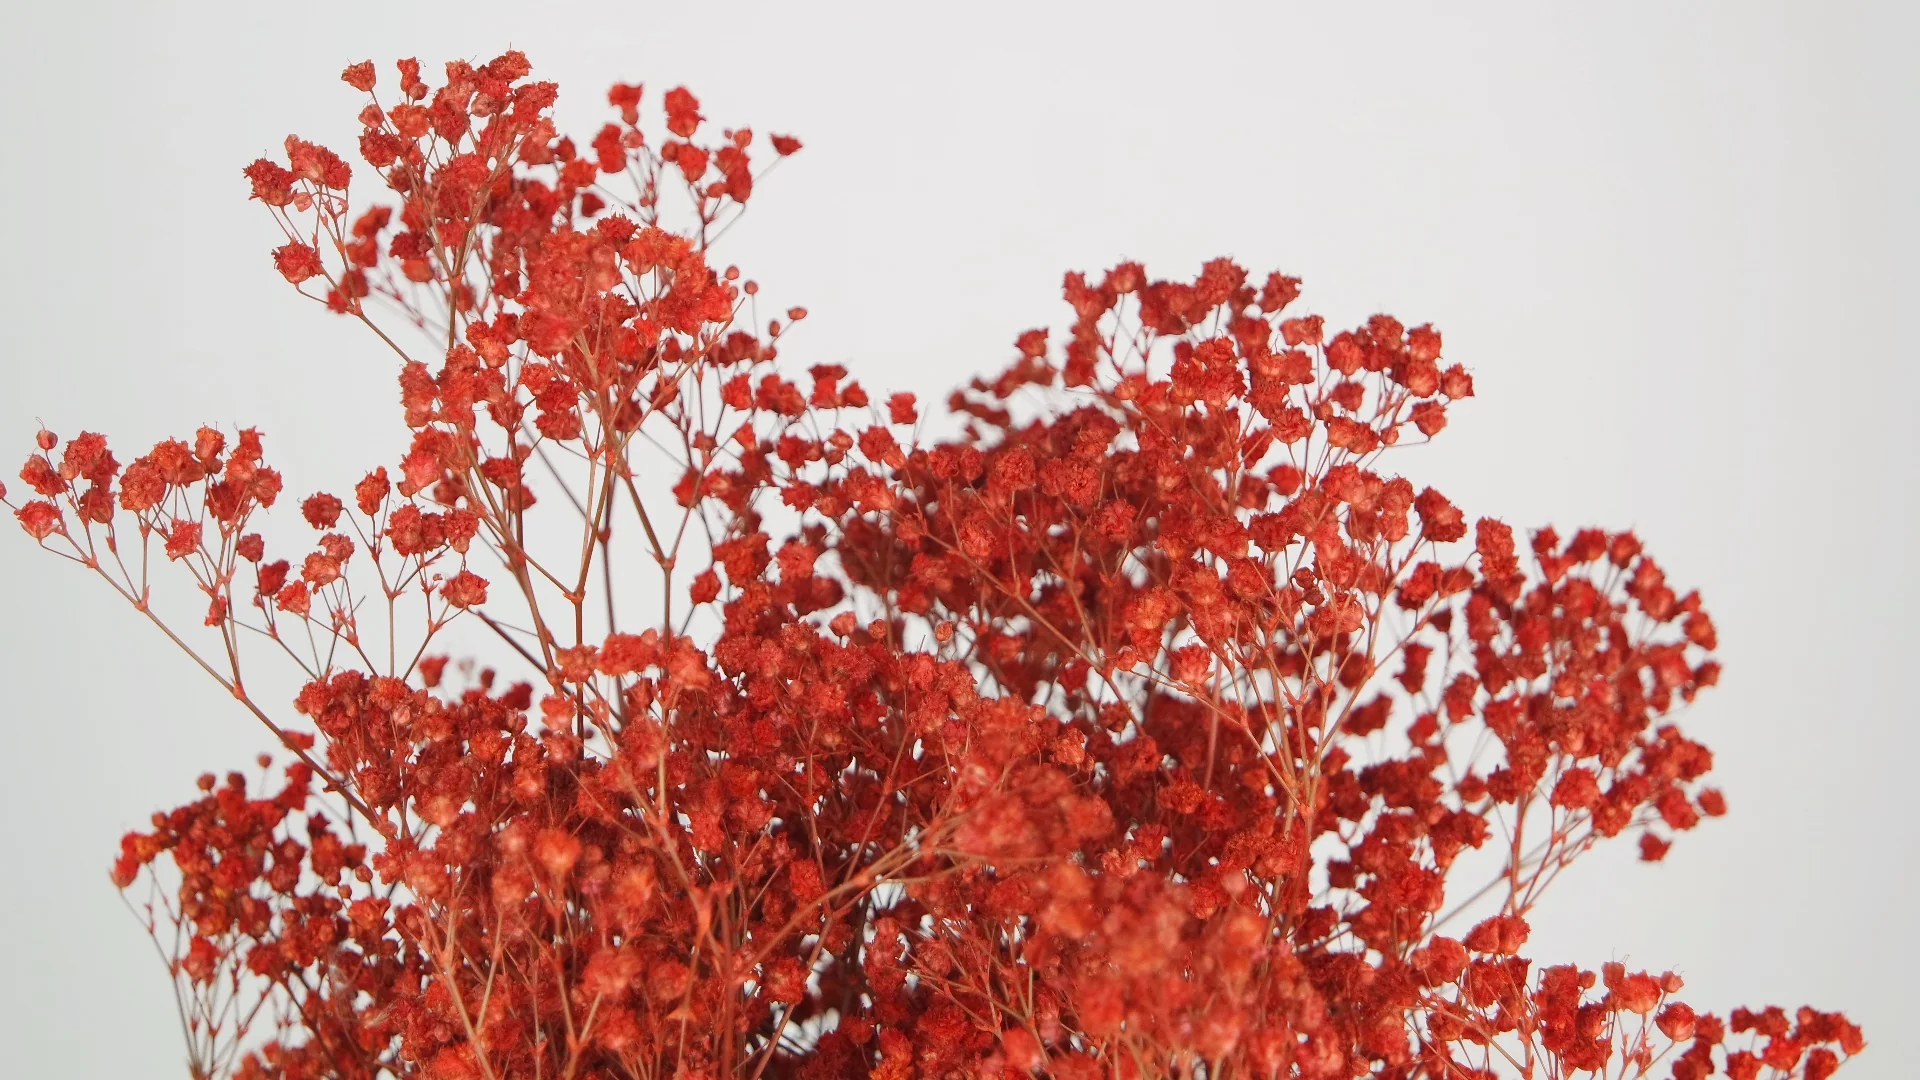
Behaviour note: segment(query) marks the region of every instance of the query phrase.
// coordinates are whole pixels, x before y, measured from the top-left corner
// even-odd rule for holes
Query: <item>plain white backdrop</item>
[[[1535,922],[1534,957],[1679,970],[1697,1007],[1811,1003],[1850,1012],[1873,1046],[1845,1077],[1904,1077],[1920,1054],[1920,905],[1915,902],[1920,743],[1916,711],[1915,432],[1920,66],[1912,62],[1915,8],[1848,4],[974,4],[414,3],[245,4],[69,1],[9,4],[0,15],[0,445],[24,458],[37,425],[109,432],[124,461],[162,435],[258,424],[293,494],[342,487],[403,449],[392,363],[362,332],[298,300],[270,268],[274,230],[238,172],[293,131],[349,151],[359,97],[336,78],[353,61],[482,59],[513,45],[562,86],[561,119],[590,138],[613,80],[692,86],[715,123],[794,132],[807,148],[769,179],[726,245],[778,305],[806,304],[813,314],[783,351],[795,363],[844,362],[871,390],[912,389],[926,398],[1006,360],[1018,331],[1066,321],[1060,274],[1136,258],[1169,277],[1218,254],[1306,278],[1306,304],[1344,324],[1378,311],[1436,324],[1479,388],[1436,444],[1393,460],[1395,469],[1514,524],[1635,526],[1680,587],[1699,586],[1719,622],[1726,677],[1686,721],[1713,748],[1733,813],[1681,838],[1664,865],[1637,865],[1627,843],[1561,879]],[[105,876],[119,834],[186,796],[196,773],[244,764],[265,734],[93,580],[33,549],[8,523],[0,549],[0,1075],[25,1078],[184,1075],[165,976]]]

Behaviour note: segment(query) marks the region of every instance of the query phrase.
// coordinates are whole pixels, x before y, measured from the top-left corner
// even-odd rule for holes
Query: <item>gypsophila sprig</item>
[[[271,263],[302,297],[366,327],[396,363],[404,437],[324,491],[288,501],[253,429],[164,441],[122,469],[102,436],[39,434],[11,508],[31,539],[107,581],[268,728],[285,780],[201,777],[199,796],[126,837],[112,871],[168,959],[194,1077],[725,1080],[994,1076],[1492,1080],[1496,1077],[1826,1078],[1865,1044],[1845,1017],[1808,1008],[1696,1012],[1675,974],[1530,960],[1528,922],[1558,874],[1600,844],[1623,839],[1652,861],[1727,803],[1707,781],[1713,757],[1675,718],[1717,676],[1715,628],[1697,593],[1678,590],[1631,532],[1515,530],[1394,472],[1476,389],[1435,330],[1380,315],[1344,331],[1298,309],[1300,281],[1210,261],[1192,281],[1155,279],[1135,263],[1065,280],[1070,330],[1019,334],[1010,366],[953,394],[941,438],[906,393],[877,400],[831,363],[796,377],[777,357],[803,307],[762,318],[759,286],[715,261],[715,244],[797,139],[712,128],[690,91],[612,87],[613,119],[582,143],[555,130],[556,89],[514,51],[429,85],[412,59],[387,83],[365,62],[342,76],[362,96],[359,165],[297,136],[244,174],[280,233]],[[291,709],[255,698],[258,668],[295,674]],[[185,615],[169,615],[162,577],[193,589]],[[265,528],[267,510],[289,502],[291,534]]]

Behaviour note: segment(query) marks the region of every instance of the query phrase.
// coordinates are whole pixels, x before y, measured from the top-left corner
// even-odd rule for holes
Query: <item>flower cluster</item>
[[[186,567],[207,647],[169,632],[295,758],[280,794],[250,799],[239,775],[125,839],[114,883],[156,882],[149,927],[169,953],[196,1076],[659,1078],[1002,1076],[1487,1078],[1640,1075],[1825,1078],[1865,1044],[1846,1018],[1809,1009],[1695,1013],[1674,974],[1532,964],[1527,918],[1563,869],[1599,843],[1630,836],[1650,861],[1726,803],[1706,781],[1713,757],[1674,716],[1718,675],[1713,621],[1625,531],[1514,532],[1388,470],[1389,456],[1438,435],[1475,385],[1432,329],[1378,315],[1346,331],[1296,309],[1301,282],[1214,260],[1192,281],[1154,279],[1136,263],[1064,282],[1074,319],[1062,347],[1029,330],[1005,370],[954,393],[943,438],[908,394],[876,401],[835,364],[792,378],[776,357],[802,307],[762,320],[756,284],[710,259],[767,169],[749,129],[711,133],[691,92],[664,94],[664,132],[642,127],[640,86],[611,88],[612,121],[581,146],[554,129],[555,89],[512,52],[428,85],[411,59],[386,98],[371,63],[342,76],[365,95],[359,154],[396,205],[354,205],[348,162],[298,137],[245,175],[284,233],[273,264],[305,297],[366,325],[396,357],[406,439],[349,491],[300,501],[313,542],[275,558],[251,521],[281,493],[254,431],[164,442],[122,472],[100,435],[40,436],[15,516],[39,544],[90,569],[163,627],[149,555]],[[257,701],[243,675],[261,650],[298,672],[291,714]],[[456,623],[492,636],[494,666],[450,665],[440,635]],[[772,136],[775,163],[801,144]]]

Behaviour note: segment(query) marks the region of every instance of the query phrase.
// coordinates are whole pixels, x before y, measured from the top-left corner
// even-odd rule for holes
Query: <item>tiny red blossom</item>
[[[487,581],[470,571],[462,570],[444,585],[441,591],[451,605],[458,608],[471,608],[485,603],[487,594]]]
[[[321,274],[325,271],[318,251],[309,245],[297,241],[274,249],[275,266],[288,281],[296,284]]]

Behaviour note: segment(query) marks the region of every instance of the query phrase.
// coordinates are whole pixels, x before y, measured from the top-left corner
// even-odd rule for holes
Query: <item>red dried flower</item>
[[[373,63],[369,60],[350,65],[341,74],[342,81],[363,92],[372,92],[376,83],[376,76]]]
[[[699,112],[699,101],[682,86],[668,91],[665,98],[665,107],[668,119],[668,129],[674,134],[684,139],[692,136],[703,118]]]
[[[33,501],[25,504],[15,511],[16,518],[28,534],[37,540],[44,540],[55,533],[64,531],[61,514],[57,506],[48,501]]]
[[[297,241],[275,249],[273,254],[276,267],[288,281],[296,284],[324,273],[324,268],[318,251],[309,245]]]
[[[442,586],[441,593],[451,605],[457,608],[473,608],[485,603],[487,595],[487,583],[485,579],[469,571],[462,570]]]
[[[336,524],[343,509],[343,505],[337,497],[324,493],[318,493],[303,501],[301,508],[302,514],[312,528],[317,530],[331,528]]]

